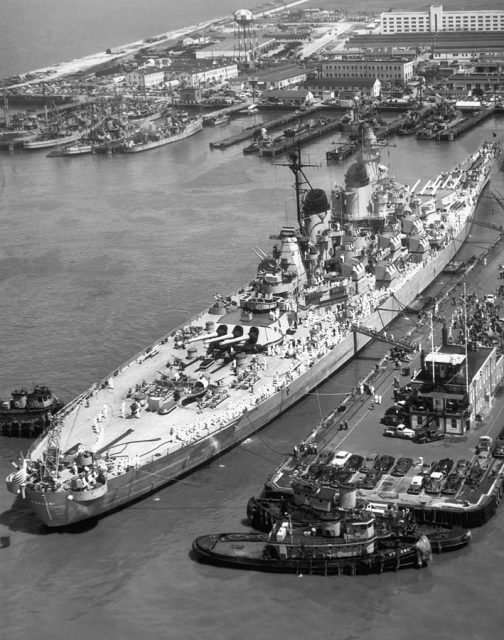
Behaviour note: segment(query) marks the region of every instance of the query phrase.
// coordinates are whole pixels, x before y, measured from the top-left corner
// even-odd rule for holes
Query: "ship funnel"
[[[321,189],[311,189],[306,195],[303,204],[303,214],[305,217],[320,213],[326,212],[330,208],[325,191]]]
[[[341,509],[354,509],[356,505],[356,488],[353,486],[340,486],[339,493],[339,505]]]
[[[359,188],[363,187],[369,184],[370,179],[365,165],[360,158],[354,163],[350,166],[345,177],[345,182],[347,190]]]
[[[442,344],[443,346],[447,346],[449,344],[448,339],[448,329],[446,323],[444,323],[442,329]]]

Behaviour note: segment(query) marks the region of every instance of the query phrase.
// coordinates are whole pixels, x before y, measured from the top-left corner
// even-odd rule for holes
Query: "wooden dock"
[[[247,110],[251,103],[241,103],[239,104],[234,104],[230,106],[214,110],[202,116],[204,125],[213,119],[221,116],[228,115],[233,115]]]
[[[254,134],[262,129],[266,129],[267,132],[284,126],[301,118],[312,116],[321,110],[317,107],[300,112],[298,111],[288,114],[266,123],[260,122],[220,141],[210,142],[210,148],[215,149],[224,149],[235,144],[240,143],[252,138]]]
[[[494,113],[495,109],[495,105],[481,109],[480,111],[451,126],[448,126],[445,130],[438,132],[435,139],[440,140],[452,141],[458,136],[480,123]]]
[[[327,162],[341,162],[351,155],[357,151],[360,146],[359,142],[345,142],[347,143],[342,143],[326,152],[326,158]]]
[[[275,144],[261,148],[258,154],[264,157],[273,157],[284,154],[289,151],[297,149],[299,145],[303,145],[316,139],[326,135],[338,129],[341,124],[340,119],[334,119],[332,120],[327,120],[322,124],[316,125],[308,130],[301,133],[301,134],[286,138]]]

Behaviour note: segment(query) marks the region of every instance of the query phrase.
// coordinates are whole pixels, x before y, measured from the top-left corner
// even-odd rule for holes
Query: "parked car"
[[[493,457],[498,458],[504,458],[504,442],[502,443],[497,442],[492,452]]]
[[[487,467],[490,461],[490,452],[485,450],[480,452],[477,457],[477,462],[482,469]]]
[[[380,479],[382,475],[380,471],[376,469],[366,472],[366,475],[362,483],[362,487],[366,489],[372,489],[376,486]]]
[[[397,461],[392,469],[391,474],[395,476],[401,477],[405,475],[413,465],[413,459],[405,457],[400,457]]]
[[[438,472],[442,473],[445,477],[448,476],[453,467],[454,463],[453,460],[449,459],[450,458],[446,458],[441,460],[436,464],[435,471]]]
[[[330,464],[337,467],[343,467],[348,461],[352,455],[350,452],[342,450],[341,450],[336,453],[332,459]]]
[[[434,471],[429,476],[426,482],[425,487],[425,492],[431,494],[440,494],[444,480],[444,476],[442,472]]]
[[[423,487],[424,481],[424,477],[421,475],[417,475],[412,477],[412,479],[410,484],[407,490],[407,493],[411,494],[416,495],[420,493]]]
[[[374,468],[379,471],[383,474],[388,473],[394,464],[395,460],[394,456],[386,455],[387,454],[379,456],[375,463]]]
[[[504,428],[502,428],[498,436],[497,437],[497,441],[504,442]]]
[[[377,453],[371,453],[373,454],[368,454],[365,458],[363,463],[360,469],[361,472],[366,473],[372,470],[373,470],[375,464],[378,458],[379,457]]]
[[[408,414],[409,412],[408,408],[406,404],[406,400],[401,400],[397,402],[392,406],[385,410],[385,416],[393,415]]]
[[[357,454],[353,454],[346,463],[344,468],[348,471],[353,473],[358,472],[364,462],[364,457]]]
[[[484,474],[484,470],[480,467],[478,463],[472,465],[470,470],[465,479],[465,484],[473,487],[477,486],[480,482]]]
[[[353,472],[349,471],[344,468],[337,468],[330,477],[330,483],[335,483],[344,484],[348,482],[353,475]]]
[[[423,443],[427,443],[435,441],[444,439],[445,435],[442,433],[434,429],[435,430],[425,430],[419,431],[417,430],[414,438],[414,442],[421,444]]]
[[[459,490],[463,483],[463,477],[456,472],[452,472],[447,477],[442,489],[442,493],[450,495],[452,494],[456,494]]]
[[[385,416],[398,416],[406,412],[402,411],[400,411],[400,410],[393,406],[394,407],[389,407],[389,408],[385,410]]]
[[[488,452],[491,450],[493,442],[492,438],[489,436],[481,436],[476,447],[476,454],[478,454],[483,451],[487,451]]]
[[[420,474],[424,476],[429,476],[430,474],[434,469],[437,464],[437,462],[423,462],[420,470]]]
[[[464,477],[467,473],[469,470],[471,465],[469,460],[465,459],[459,459],[456,464],[455,467],[455,472],[457,472],[460,476]]]
[[[405,416],[401,415],[389,414],[381,418],[380,422],[386,426],[397,426],[400,424],[406,424]]]
[[[412,440],[415,436],[415,431],[404,425],[404,424],[400,424],[396,426],[387,427],[384,431],[383,435],[390,437],[394,437],[401,438],[410,439]]]

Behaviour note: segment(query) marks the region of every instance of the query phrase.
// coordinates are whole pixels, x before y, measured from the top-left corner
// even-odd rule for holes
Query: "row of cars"
[[[469,460],[461,459],[456,462],[446,457],[438,462],[430,463],[424,463],[418,475],[413,477],[407,491],[410,494],[419,494],[422,490],[429,494],[436,495],[440,494],[451,495],[457,494],[464,484],[471,486],[477,486],[481,480],[484,474],[484,469],[476,460],[472,465]]]
[[[488,452],[481,452],[473,462],[462,458],[456,462],[448,458],[435,462],[416,462],[410,457],[400,457],[396,460],[393,456],[386,454],[380,455],[375,453],[364,456],[341,450],[333,454],[329,453],[316,463],[311,464],[306,474],[307,478],[321,484],[338,485],[357,480],[357,484],[364,489],[371,490],[375,488],[383,477],[388,474],[397,478],[405,477],[411,469],[415,467],[415,472],[407,489],[408,494],[418,494],[422,492],[433,495],[443,494],[448,495],[457,494],[464,485],[475,487],[480,483],[488,465]],[[358,472],[360,477],[354,478]]]
[[[349,482],[357,472],[364,475],[361,481],[361,487],[370,489],[374,488],[382,476],[389,473],[394,476],[399,477],[405,476],[414,464],[413,459],[404,457],[396,459],[390,455],[369,454],[365,456],[341,450],[333,454],[329,454],[324,458],[319,458],[319,462],[311,465],[306,475],[311,480],[321,483],[335,484],[339,483],[343,484]]]

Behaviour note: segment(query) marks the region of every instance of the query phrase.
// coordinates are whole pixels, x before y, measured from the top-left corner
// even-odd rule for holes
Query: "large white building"
[[[125,75],[125,83],[127,87],[148,88],[163,83],[165,79],[165,71],[155,66],[148,66],[150,67],[139,68]]]
[[[440,32],[469,31],[504,31],[504,10],[474,10],[444,11],[441,5],[431,5],[427,11],[390,11],[382,13],[380,17],[381,21],[380,31],[384,34],[395,33]]]
[[[414,59],[402,59],[398,57],[390,56],[374,57],[362,56],[359,58],[351,57],[340,58],[321,62],[321,78],[355,79],[360,78],[374,79],[378,78],[382,84],[404,85],[410,80],[413,75]]]

